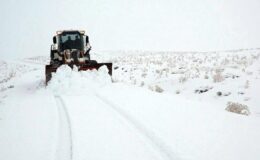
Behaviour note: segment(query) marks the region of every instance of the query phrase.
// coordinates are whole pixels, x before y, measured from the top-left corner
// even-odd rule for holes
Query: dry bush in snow
[[[204,76],[204,79],[209,79],[209,77],[206,73]]]
[[[160,86],[156,85],[154,86],[149,86],[149,89],[156,92],[161,93],[164,91]]]
[[[216,71],[216,74],[213,75],[213,82],[215,83],[224,81],[225,78],[224,77],[220,71]]]
[[[180,76],[178,80],[179,80],[179,83],[183,83],[187,81],[189,79],[190,75],[188,73],[184,73],[186,74]]]
[[[164,91],[160,86],[156,85],[155,87],[155,91],[160,93]]]
[[[7,76],[6,74],[3,79],[0,80],[0,83],[2,83],[6,82],[15,77],[16,73],[14,70],[11,70],[8,74],[7,72]]]
[[[9,79],[14,78],[16,74],[16,71],[12,70],[11,71],[9,74]]]
[[[248,116],[250,113],[248,106],[246,105],[233,102],[228,102],[227,106],[225,110],[227,110],[227,111],[239,114],[246,115]]]
[[[142,88],[145,84],[143,80],[140,84],[140,85]]]
[[[187,81],[187,77],[186,76],[182,76],[180,77],[179,78],[179,83],[183,83]]]

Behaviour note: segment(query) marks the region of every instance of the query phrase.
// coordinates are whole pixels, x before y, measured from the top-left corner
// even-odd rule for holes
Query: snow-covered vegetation
[[[222,103],[222,108],[226,105],[228,101],[240,102],[244,104],[249,104],[252,108],[257,109],[256,114],[259,114],[259,107],[257,101],[257,95],[255,92],[259,89],[260,77],[259,68],[260,50],[244,50],[220,52],[207,52],[203,53],[199,52],[190,53],[163,52],[155,52],[151,53],[147,52],[141,52],[140,54],[122,55],[113,59],[114,65],[114,74],[113,78],[114,82],[121,82],[135,85],[147,88],[154,91],[176,93],[190,99],[195,99],[205,101],[213,101],[213,103]]]
[[[0,92],[3,91],[7,90],[8,88],[12,88],[12,85],[7,85],[10,83],[7,83],[7,82],[16,77],[18,77],[27,72],[34,70],[36,68],[29,67],[28,65],[17,63],[1,61],[0,59]]]
[[[248,106],[241,104],[237,103],[229,102],[226,108],[227,111],[236,113],[244,115],[249,115],[250,113]]]

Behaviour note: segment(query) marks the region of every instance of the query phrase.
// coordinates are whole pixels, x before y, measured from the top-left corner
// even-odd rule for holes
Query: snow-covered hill
[[[258,97],[260,88],[260,49],[235,51],[203,53],[147,52],[124,52],[111,55],[109,52],[105,54],[96,54],[92,56],[100,61],[112,61],[114,65],[112,80],[107,74],[107,69],[103,67],[98,71],[78,72],[76,68],[72,69],[66,66],[62,66],[53,77],[48,86],[44,86],[44,66],[49,60],[45,57],[35,57],[23,60],[11,61],[1,61],[0,98],[0,159],[13,160],[44,159],[71,159],[75,160],[90,159],[138,159],[142,160],[161,159],[176,160],[174,159],[201,160],[215,159],[232,160],[245,159],[256,160],[260,159],[260,109]]]

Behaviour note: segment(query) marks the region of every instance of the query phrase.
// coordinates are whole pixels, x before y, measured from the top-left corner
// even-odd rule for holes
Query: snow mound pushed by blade
[[[59,67],[56,72],[52,74],[52,78],[48,84],[47,89],[49,89],[53,91],[53,92],[57,94],[72,93],[77,93],[86,91],[87,92],[95,91],[97,89],[105,85],[111,84],[112,83],[110,75],[108,74],[108,70],[106,66],[103,66],[96,70],[78,71],[78,68],[74,65],[73,69],[66,65],[62,65],[64,66]]]

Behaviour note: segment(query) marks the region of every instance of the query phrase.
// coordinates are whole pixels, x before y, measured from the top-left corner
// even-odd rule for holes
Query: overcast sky
[[[1,55],[0,59],[13,57],[18,58],[39,55],[49,55],[50,44],[52,43],[52,37],[57,30],[68,29],[85,29],[89,35],[91,44],[94,50],[147,50],[198,51],[205,51],[260,47],[260,0],[3,0],[0,4],[0,18],[1,22],[0,29],[1,38],[0,39]]]

